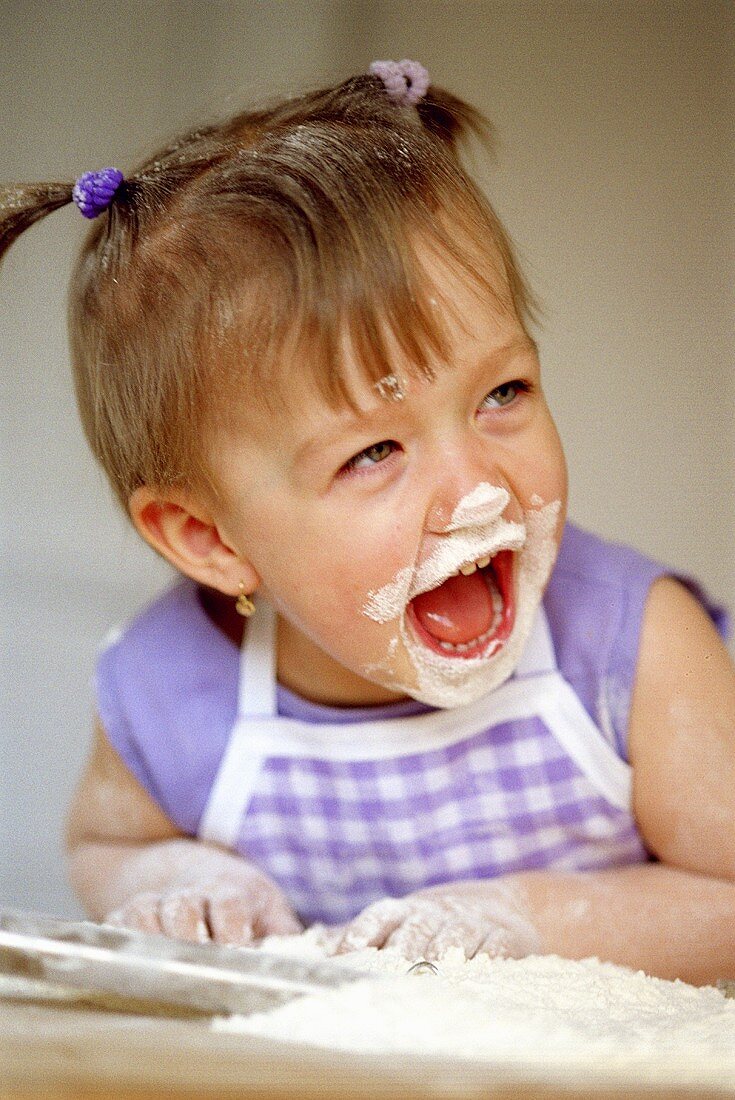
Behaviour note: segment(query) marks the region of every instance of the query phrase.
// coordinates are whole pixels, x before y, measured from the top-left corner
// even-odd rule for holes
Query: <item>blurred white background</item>
[[[498,130],[495,162],[478,162],[478,173],[513,237],[547,314],[540,337],[547,392],[568,451],[572,517],[600,534],[620,539],[699,577],[715,597],[735,608],[735,389],[731,290],[735,273],[732,218],[735,10],[728,0],[486,0],[361,2],[209,0],[0,1],[0,179],[70,179],[109,163],[125,169],[176,131],[273,94],[294,92],[365,70],[372,58],[418,58],[435,80],[484,109]],[[73,403],[65,335],[65,290],[72,259],[86,225],[71,206],[34,228],[13,248],[0,274],[2,385],[2,746],[0,903],[79,914],[65,879],[61,847],[63,815],[89,744],[94,651],[110,625],[128,616],[166,583],[169,573],[133,535],[85,448]]]

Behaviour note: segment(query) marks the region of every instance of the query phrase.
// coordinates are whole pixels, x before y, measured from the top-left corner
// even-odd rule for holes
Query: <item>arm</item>
[[[74,797],[67,824],[66,841],[71,883],[91,917],[199,942],[206,940],[244,944],[269,934],[299,932],[302,927],[280,890],[259,870],[240,857],[214,845],[185,837],[178,831],[125,766],[98,723],[91,755]]]
[[[700,984],[735,975],[735,668],[710,619],[697,600],[673,578],[664,577],[653,584],[646,607],[629,726],[629,750],[633,773],[633,809],[644,843],[660,862],[566,880],[561,876],[527,881],[524,885],[551,950],[564,954],[597,954],[664,977],[678,977]],[[567,916],[558,904],[566,898]]]
[[[564,873],[545,871],[522,872],[497,879],[446,884],[419,891],[402,899],[387,899],[374,903],[346,925],[321,930],[320,939],[328,953],[340,954],[370,946],[395,948],[407,958],[439,958],[450,947],[461,947],[469,958],[480,953],[518,958],[531,954],[553,954],[573,960],[593,956],[660,977],[707,985],[722,977],[735,977],[735,884],[690,873],[662,864],[643,864],[598,872]]]
[[[410,957],[423,954],[436,957],[449,946],[462,946],[470,955],[480,951],[519,956],[531,951],[580,958],[591,955],[669,978],[677,977],[700,984],[735,975],[735,670],[711,622],[694,598],[678,583],[665,577],[654,584],[647,604],[630,721],[630,754],[634,771],[633,808],[644,842],[660,862],[581,874],[527,871],[494,880],[443,885],[419,892],[402,901],[378,902],[343,928],[325,933],[328,950],[341,951],[367,946],[394,945]]]

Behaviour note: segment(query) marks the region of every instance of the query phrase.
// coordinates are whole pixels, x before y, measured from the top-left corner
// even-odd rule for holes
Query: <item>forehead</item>
[[[300,408],[304,403],[346,416],[378,402],[400,402],[410,383],[430,381],[441,371],[459,369],[485,351],[489,352],[523,336],[529,339],[525,325],[518,315],[498,256],[488,249],[475,248],[459,260],[432,241],[418,241],[415,250],[411,284],[404,311],[396,310],[391,302],[381,314],[379,301],[368,302],[369,310],[359,309],[341,319],[340,327],[330,342],[312,325],[295,326],[286,335],[273,366],[264,409],[298,418],[290,398],[298,392]]]
[[[372,430],[368,426],[415,403],[398,399],[398,388],[418,395],[422,386],[448,371],[460,371],[513,341],[530,340],[516,304],[501,252],[491,236],[477,234],[473,239],[464,224],[456,222],[430,233],[406,235],[405,279],[384,291],[379,272],[355,272],[353,297],[346,297],[348,308],[330,312],[331,302],[318,303],[322,312],[302,310],[297,285],[262,282],[259,299],[248,292],[231,298],[232,310],[225,326],[227,336],[214,346],[216,383],[211,392],[203,433],[206,466],[215,469],[218,448],[253,449],[253,457],[275,447],[292,454],[308,439]],[[269,299],[277,299],[283,321],[273,325],[267,309]]]
[[[479,373],[491,380],[494,369],[502,370],[510,358],[535,351],[535,344],[513,311],[499,308],[497,302],[481,294],[473,283],[465,280],[432,283],[434,308],[439,312],[446,337],[446,355],[432,359],[430,376],[416,370],[415,365],[400,347],[395,335],[390,332],[385,336],[391,364],[391,372],[374,381],[368,377],[355,352],[348,334],[343,334],[342,371],[348,398],[337,402],[327,402],[306,371],[299,369],[304,359],[295,352],[284,378],[290,380],[281,387],[282,400],[276,410],[258,403],[250,411],[245,429],[254,443],[267,447],[277,446],[284,453],[298,453],[300,457],[338,442],[341,438],[387,428],[389,423],[407,422],[439,379],[448,375],[467,376],[469,383],[475,385]]]

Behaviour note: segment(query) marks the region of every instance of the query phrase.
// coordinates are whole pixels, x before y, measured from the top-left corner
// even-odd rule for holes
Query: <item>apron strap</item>
[[[259,723],[268,724],[277,714],[276,683],[276,615],[268,601],[259,601],[255,615],[247,622],[240,654],[237,717],[211,790],[198,829],[199,837],[231,848],[235,847],[245,810],[252,796],[264,759],[262,752],[253,749],[252,742],[257,735]]]
[[[586,710],[572,686],[558,673],[549,685],[540,702],[539,711],[551,732],[587,778],[609,803],[624,812],[632,812],[632,767],[619,757]]]
[[[276,682],[277,678],[276,629],[276,613],[268,601],[258,601],[256,612],[247,622],[240,654],[237,716],[276,717],[277,711]]]
[[[558,741],[600,793],[613,805],[622,810],[629,810],[632,802],[632,768],[619,757],[588,713],[576,693],[559,671],[548,619],[544,607],[540,603],[529,639],[513,676],[514,680],[554,673],[545,678],[545,685],[538,698],[539,712]]]
[[[264,759],[262,752],[254,751],[248,744],[254,732],[251,720],[240,716],[236,721],[196,832],[201,839],[214,842],[229,848],[235,848],[242,824],[242,820],[255,788]]]
[[[557,664],[554,646],[548,621],[544,607],[541,603],[536,612],[531,632],[523,652],[514,672],[514,678],[518,678],[552,672],[557,670]]]

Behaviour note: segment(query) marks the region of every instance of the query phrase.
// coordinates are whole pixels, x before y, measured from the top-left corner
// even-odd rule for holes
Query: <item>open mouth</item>
[[[512,630],[515,614],[513,575],[514,550],[500,550],[492,559],[481,558],[460,567],[459,573],[448,578],[436,588],[418,595],[407,604],[407,620],[420,641],[441,656],[462,659],[491,656],[501,648]]]

